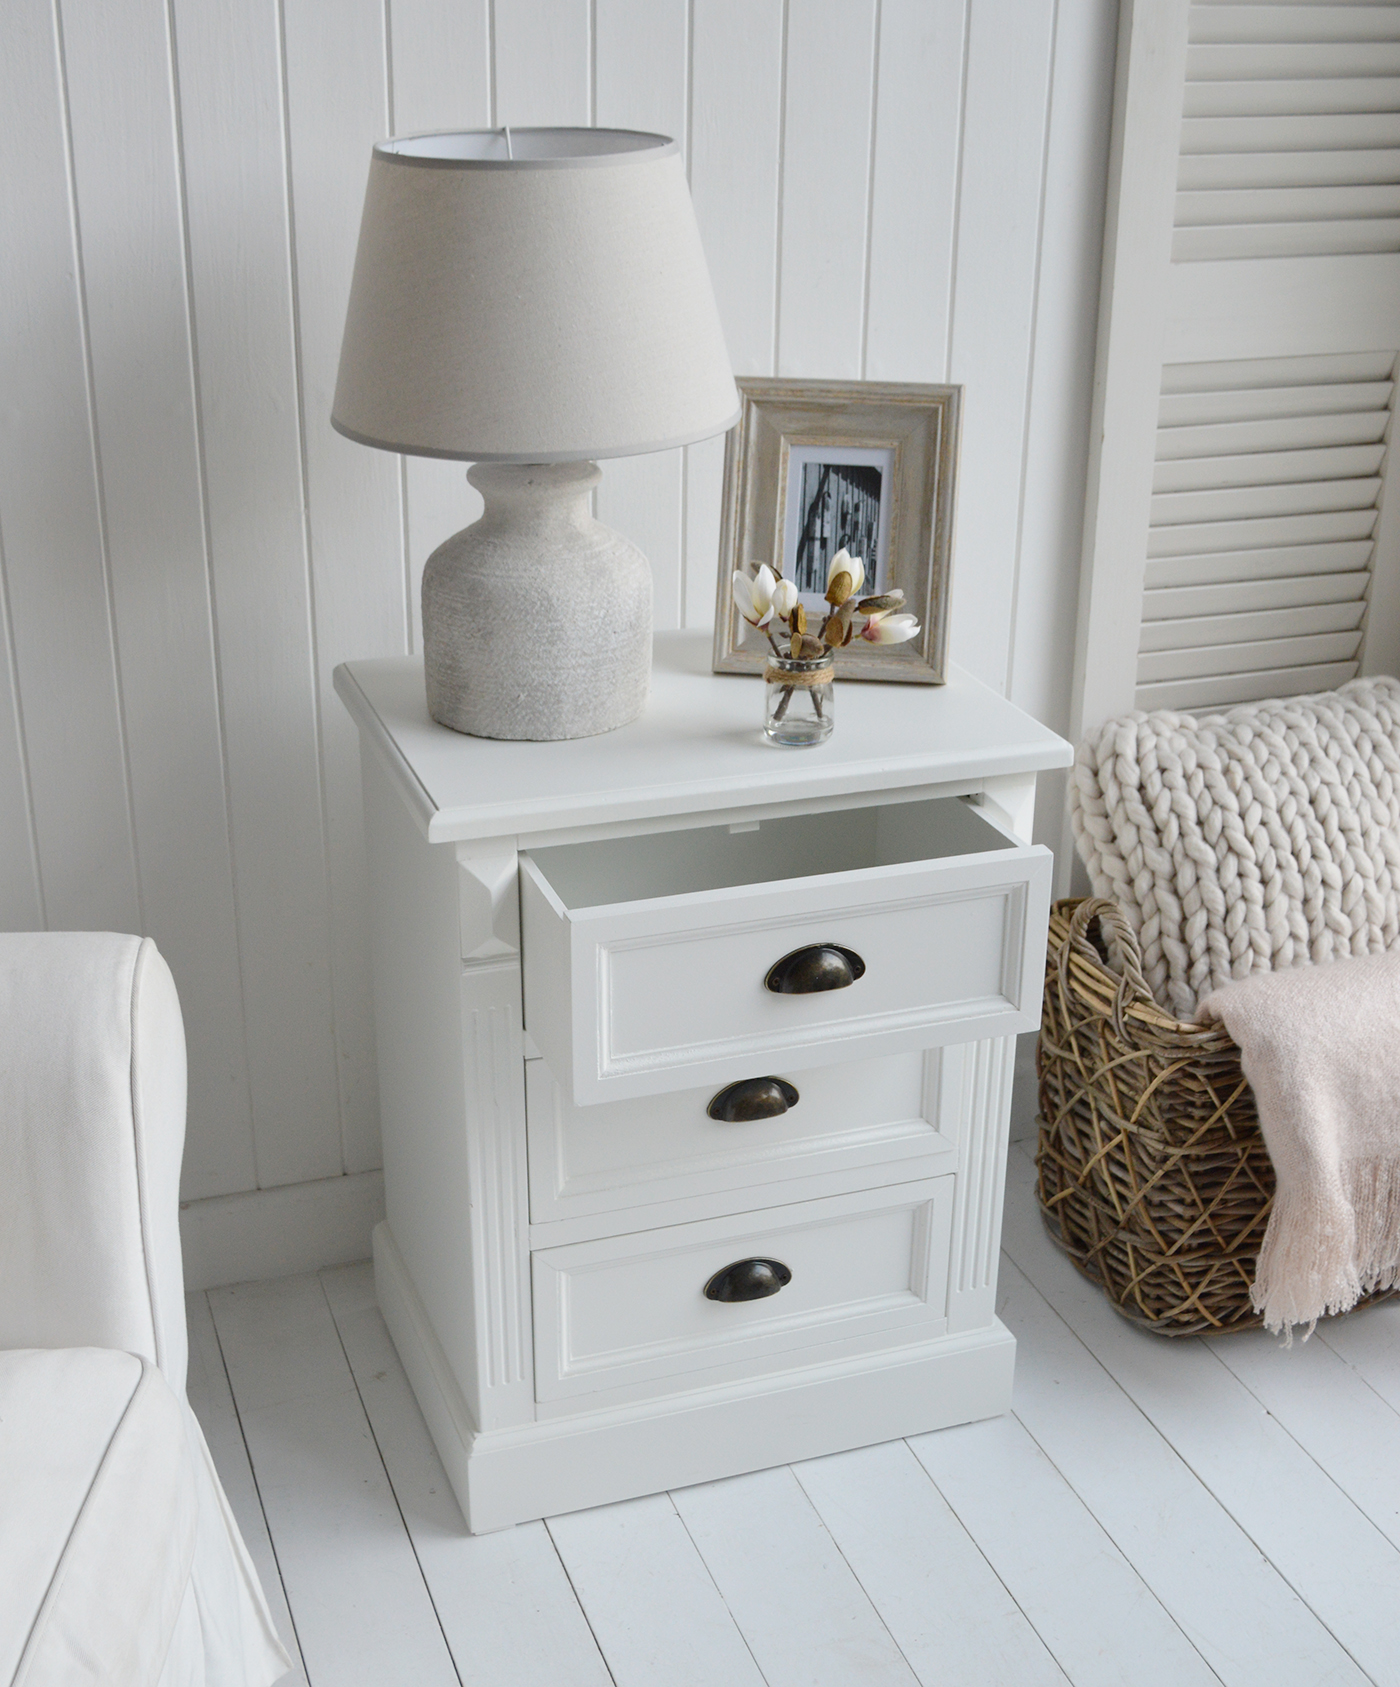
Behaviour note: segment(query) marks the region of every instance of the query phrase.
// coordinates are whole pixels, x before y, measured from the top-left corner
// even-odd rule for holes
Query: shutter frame
[[[1396,352],[1400,349],[1400,74],[1400,7],[1181,4],[1134,0],[1121,15],[1072,723],[1076,737],[1134,706],[1217,707],[1268,695],[1332,686],[1356,672],[1393,670],[1400,659],[1400,494],[1392,442]],[[1230,695],[1230,675],[1211,670],[1212,655],[1237,664],[1238,695]],[[1300,360],[1292,390],[1280,383],[1289,359]],[[1290,182],[1277,159],[1286,153],[1301,165]],[[1349,189],[1325,199],[1330,177]],[[1233,248],[1257,255],[1197,256]],[[1273,373],[1242,366],[1266,359]],[[1269,220],[1275,206],[1296,220]]]

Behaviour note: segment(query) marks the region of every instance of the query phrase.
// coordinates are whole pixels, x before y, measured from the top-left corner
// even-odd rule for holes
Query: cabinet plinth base
[[[471,1533],[482,1533],[530,1520],[902,1437],[1004,1413],[1010,1406],[1016,1340],[998,1321],[980,1330],[864,1356],[552,1420],[483,1431],[477,1430],[385,1222],[374,1229],[375,1280],[379,1304]]]

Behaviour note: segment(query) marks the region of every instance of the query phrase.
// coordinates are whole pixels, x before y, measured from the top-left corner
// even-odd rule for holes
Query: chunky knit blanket
[[[1337,957],[1382,952],[1400,939],[1400,680],[1373,678],[1353,681],[1334,692],[1256,704],[1201,718],[1165,711],[1132,714],[1109,722],[1079,748],[1071,782],[1071,822],[1096,895],[1116,899],[1139,935],[1146,979],[1162,1007],[1190,1021],[1202,996],[1233,979]]]

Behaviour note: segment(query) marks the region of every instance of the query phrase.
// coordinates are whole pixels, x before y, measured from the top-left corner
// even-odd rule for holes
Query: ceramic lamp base
[[[602,475],[596,463],[575,462],[552,465],[474,465],[467,476],[486,500],[483,517],[442,544],[427,561],[421,588],[428,709],[435,720],[461,733],[507,740],[559,740],[591,736],[625,725],[642,713],[648,695],[652,636],[652,580],[648,560],[633,544],[592,517],[588,496]]]

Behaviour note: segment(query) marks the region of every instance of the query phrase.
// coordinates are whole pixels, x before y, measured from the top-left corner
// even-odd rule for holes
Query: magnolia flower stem
[[[797,688],[790,686],[785,686],[773,711],[772,720],[776,723],[784,718]],[[824,713],[821,687],[812,687],[811,692],[813,706],[818,719],[824,719]]]

